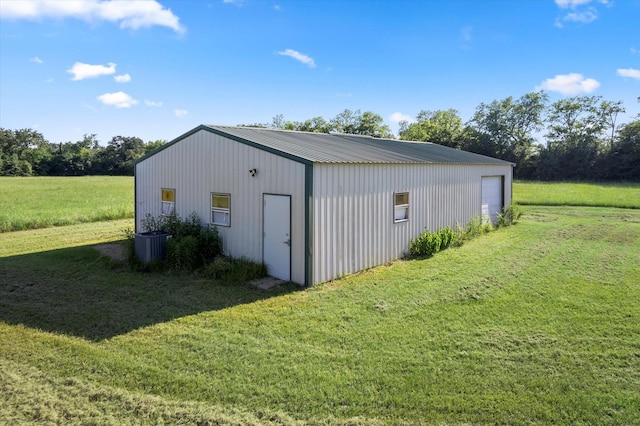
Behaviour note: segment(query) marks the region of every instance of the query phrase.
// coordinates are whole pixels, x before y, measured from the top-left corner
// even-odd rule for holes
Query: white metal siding
[[[137,217],[136,230],[141,231],[141,221],[148,212],[154,216],[160,216],[161,198],[161,188],[175,188],[175,205],[177,215],[184,217],[195,211],[205,225],[210,222],[211,192],[231,194],[231,227],[218,227],[223,240],[225,252],[234,257],[244,256],[257,261],[262,261],[262,199],[264,193],[291,195],[292,259],[292,281],[304,284],[304,231],[305,227],[304,208],[304,165],[290,160],[205,131],[199,131],[172,145],[136,165],[136,205]],[[254,177],[250,176],[249,170],[256,168],[258,174]]]
[[[511,166],[428,165],[362,164],[315,164],[314,169],[314,190],[313,283],[319,283],[393,260],[407,253],[410,239],[415,237],[426,229],[433,231],[445,226],[465,225],[472,217],[481,215],[482,175],[505,175],[505,204],[511,203]],[[393,193],[409,191],[409,221],[393,223]]]

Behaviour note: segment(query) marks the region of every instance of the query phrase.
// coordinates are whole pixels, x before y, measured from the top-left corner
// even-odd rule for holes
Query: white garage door
[[[500,213],[503,206],[502,195],[502,176],[493,176],[491,177],[482,177],[482,218],[484,223],[492,222],[490,223],[496,223],[498,219],[498,214]]]

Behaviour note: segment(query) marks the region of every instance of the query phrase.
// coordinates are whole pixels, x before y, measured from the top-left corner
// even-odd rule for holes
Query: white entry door
[[[291,226],[290,222],[291,210],[291,200],[290,196],[263,194],[263,260],[267,267],[267,271],[270,276],[287,281],[291,280]]]
[[[502,195],[502,176],[492,176],[490,177],[482,177],[482,219],[484,223],[496,223],[498,219],[498,215],[501,211],[503,206]]]

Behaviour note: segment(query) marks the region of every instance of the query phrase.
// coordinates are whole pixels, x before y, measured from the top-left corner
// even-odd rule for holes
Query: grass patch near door
[[[89,222],[95,222],[130,218],[134,218],[134,194],[133,177],[119,176],[85,176],[83,177],[0,177],[0,228],[0,233],[4,232],[60,226]]]
[[[399,261],[302,291],[266,292],[182,276],[131,273],[101,256],[90,246],[0,257],[0,418],[27,423],[44,419],[125,423],[189,422],[189,418],[240,424],[640,424],[640,225],[640,211],[608,208],[528,207],[518,225],[498,230],[424,260]]]

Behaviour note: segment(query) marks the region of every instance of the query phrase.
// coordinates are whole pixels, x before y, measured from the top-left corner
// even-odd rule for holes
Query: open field
[[[578,183],[554,182],[516,181],[513,185],[513,196],[516,203],[523,205],[583,206],[604,207],[615,207],[640,209],[640,183]]]
[[[133,218],[134,211],[133,177],[92,176],[90,177],[32,177],[26,178],[0,177],[0,232],[34,229],[83,223]],[[640,209],[640,184],[605,184],[526,182],[520,181],[514,183],[514,202],[525,205],[565,205],[633,208]]]
[[[11,424],[42,422],[60,423],[283,424],[640,424],[640,209],[528,207],[520,224],[490,233],[427,260],[399,261],[306,290],[286,287],[271,292],[203,280],[197,277],[133,273],[80,242],[95,242],[96,230],[85,225],[52,229],[34,254],[20,240],[41,240],[36,231],[24,232],[19,239],[0,234],[0,374],[0,418]],[[120,231],[114,226],[98,238],[117,239]],[[75,247],[64,248],[69,237]]]
[[[98,176],[84,177],[0,177],[0,232],[30,229],[130,218],[134,217],[134,190],[132,177]]]

